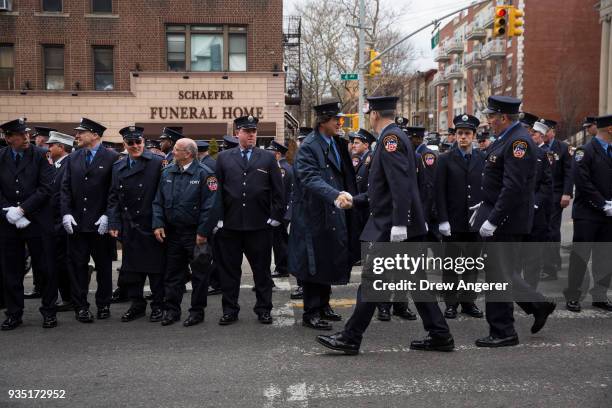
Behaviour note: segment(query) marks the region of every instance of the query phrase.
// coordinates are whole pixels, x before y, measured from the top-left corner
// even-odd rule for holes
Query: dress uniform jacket
[[[298,152],[294,165],[295,176],[292,205],[291,231],[289,241],[289,271],[299,279],[308,282],[331,285],[348,284],[352,265],[360,258],[359,229],[358,220],[353,210],[341,210],[336,207],[334,202],[341,191],[345,191],[356,197],[357,193],[355,174],[346,141],[334,135],[334,141],[343,165],[339,168],[332,149],[322,135],[316,129],[305,138]]]
[[[64,174],[66,169],[67,157],[66,155],[60,162],[54,164],[54,177],[52,187],[52,196],[53,218],[54,230],[56,233],[60,232],[64,233],[62,222],[61,203],[60,199],[62,183]]]
[[[87,166],[86,161],[87,149],[80,149],[70,154],[65,163],[66,169],[63,177],[60,201],[62,216],[69,214],[73,216],[77,224],[74,228],[75,232],[97,232],[98,226],[94,225],[102,215],[106,214],[108,195],[111,185],[113,165],[119,156],[117,153],[100,146],[91,163]]]
[[[357,190],[359,194],[367,193],[369,176],[369,169],[372,158],[372,151],[367,151],[355,169],[356,173],[356,178]],[[367,222],[369,215],[369,206],[364,204],[363,208],[355,209],[359,217],[359,230],[361,231]]]
[[[216,172],[216,160],[214,159],[209,155],[206,155],[200,162],[207,166],[215,172]]]
[[[547,219],[550,215],[552,209],[553,197],[553,185],[551,164],[549,160],[549,156],[542,148],[536,148],[537,156],[537,168],[535,186],[535,199],[534,203],[536,207],[536,211],[541,219],[542,218]]]
[[[535,186],[537,166],[537,148],[526,130],[517,122],[507,130],[506,134],[496,140],[489,148],[482,182],[483,204],[477,211],[475,226],[478,231],[486,219],[497,228],[495,235],[509,234],[516,235],[530,234],[533,225],[535,192]]]
[[[563,141],[553,140],[549,148],[554,158],[554,161],[552,167],[553,189],[556,198],[558,196],[557,203],[560,199],[561,195],[573,195],[572,165],[573,159],[569,152],[569,145]]]
[[[482,174],[485,164],[485,157],[483,153],[473,148],[469,164],[457,147],[439,156],[435,185],[437,209],[440,224],[449,221],[452,233],[464,233],[476,231],[469,224],[470,213],[469,208],[483,201],[481,188]]]
[[[225,229],[243,231],[254,231],[268,228],[267,222],[270,218],[279,222],[283,220],[285,212],[284,194],[282,176],[278,163],[272,153],[259,148],[253,148],[247,165],[244,164],[240,148],[236,147],[231,149],[222,151],[218,156],[216,173],[220,183],[223,206],[222,218]]]
[[[162,169],[162,158],[146,151],[139,157],[129,169],[129,157],[115,163],[113,167],[112,184],[109,195],[107,215],[109,219],[109,230],[118,230],[120,240],[124,249],[124,255],[122,261],[122,272],[162,273],[165,267],[163,245],[156,240],[153,233],[152,224],[153,209],[152,204],[156,194]]]
[[[212,170],[195,159],[188,168],[182,172],[177,164],[173,163],[163,169],[153,204],[153,214],[152,229],[164,228],[169,229],[178,229],[184,232],[191,229],[195,233],[209,238],[218,221],[221,209],[218,191],[220,187],[217,178]]]
[[[435,183],[436,171],[438,164],[438,157],[435,152],[422,145],[418,147],[419,153],[416,153],[417,181],[419,186],[419,192],[426,222],[430,224],[438,222],[438,218],[435,199]]]
[[[612,160],[599,142],[594,137],[589,143],[576,150],[574,155],[575,161],[573,174],[576,188],[576,194],[573,206],[572,217],[576,220],[586,220],[604,223],[612,224],[612,217],[607,217],[603,210],[606,201],[612,200]]]
[[[369,184],[367,194],[361,195],[354,200],[356,205],[360,207],[368,202],[370,209],[370,216],[360,237],[361,241],[370,242],[389,242],[392,226],[407,226],[408,239],[425,235],[427,231],[418,187],[415,161],[416,157],[411,144],[405,133],[394,123],[385,128],[379,137],[370,165]]]
[[[291,220],[291,208],[290,204],[294,180],[294,176],[293,167],[287,160],[283,158],[278,163],[280,167],[282,177],[284,192],[284,197],[285,211],[284,215],[283,220],[287,222]]]
[[[23,156],[17,168],[10,147],[3,148],[0,152],[0,208],[19,206],[24,210],[25,216],[31,223],[28,227],[19,232],[21,237],[38,237],[52,231],[53,214],[52,208],[49,204],[52,194],[52,187],[54,171],[47,159],[44,151],[34,146],[30,147],[23,151]],[[15,236],[18,232],[15,226],[10,224],[6,218],[6,212],[2,211],[0,218],[0,235],[7,237]]]

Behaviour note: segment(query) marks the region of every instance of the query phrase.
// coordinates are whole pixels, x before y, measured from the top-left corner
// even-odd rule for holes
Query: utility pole
[[[359,128],[365,128],[365,120],[363,110],[365,102],[365,76],[367,71],[367,67],[365,64],[365,12],[365,0],[358,0],[359,2],[359,54],[358,76],[359,84],[359,102],[358,106]]]

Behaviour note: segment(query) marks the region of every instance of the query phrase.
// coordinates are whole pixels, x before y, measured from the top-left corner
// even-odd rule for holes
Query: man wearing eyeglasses
[[[489,133],[490,132],[484,131],[477,135],[477,140],[478,148],[482,153],[486,155],[488,149],[491,144],[491,141]]]
[[[129,309],[120,319],[125,323],[145,316],[147,303],[143,296],[143,290],[146,278],[148,277],[152,294],[150,322],[159,322],[162,318],[163,288],[163,273],[165,264],[164,245],[156,240],[152,228],[152,203],[156,193],[164,159],[144,149],[143,127],[129,126],[120,130],[128,156],[124,159],[116,162],[113,167],[112,184],[108,200],[109,234],[121,241],[123,250],[121,274],[126,287],[127,294],[132,303]]]
[[[89,290],[89,261],[92,256],[96,266],[97,289],[95,297],[98,319],[106,319],[110,317],[110,308],[112,293],[112,268],[113,240],[108,234],[107,200],[112,178],[112,167],[118,156],[117,152],[102,147],[101,139],[106,127],[90,119],[82,118],[79,126],[75,128],[78,149],[67,158],[60,196],[63,227],[68,234],[68,250],[72,265],[71,272],[71,286],[76,318],[81,323],[92,323],[93,319],[87,298]]]

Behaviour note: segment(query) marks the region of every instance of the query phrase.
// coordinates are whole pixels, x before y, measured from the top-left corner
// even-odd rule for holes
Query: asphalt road
[[[462,317],[449,323],[458,348],[450,354],[409,351],[409,341],[425,335],[420,321],[407,322],[395,318],[388,324],[374,320],[365,336],[360,355],[351,357],[328,352],[314,341],[315,332],[300,325],[300,303],[289,301],[289,289],[296,283],[292,278],[277,280],[278,289],[274,293],[274,325],[260,326],[252,312],[254,296],[250,289],[252,280],[245,264],[244,286],[241,292],[242,310],[237,324],[225,328],[216,324],[221,312],[219,296],[210,297],[204,324],[189,328],[178,324],[163,328],[144,319],[122,324],[119,319],[129,304],[112,305],[112,319],[87,325],[76,322],[72,313],[60,313],[60,326],[52,330],[41,329],[36,300],[27,300],[24,325],[14,332],[0,332],[0,407],[401,407],[612,407],[612,314],[593,310],[587,304],[582,314],[573,314],[559,307],[541,333],[529,334],[531,319],[519,312],[515,312],[521,344],[517,347],[493,350],[476,348],[473,340],[488,333],[485,320]],[[8,390],[46,389],[65,390],[65,400],[8,399]],[[333,306],[346,318],[351,315],[357,283],[333,289]],[[565,282],[563,273],[559,281],[542,284],[545,294],[558,297]],[[358,282],[360,271],[354,270],[353,281]]]

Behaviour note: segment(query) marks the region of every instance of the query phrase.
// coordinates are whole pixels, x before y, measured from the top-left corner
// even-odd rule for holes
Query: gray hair
[[[190,153],[193,159],[197,159],[198,155],[198,150],[196,142],[194,140],[187,138],[182,138],[182,139],[177,140],[176,145],[184,145],[185,150]]]

